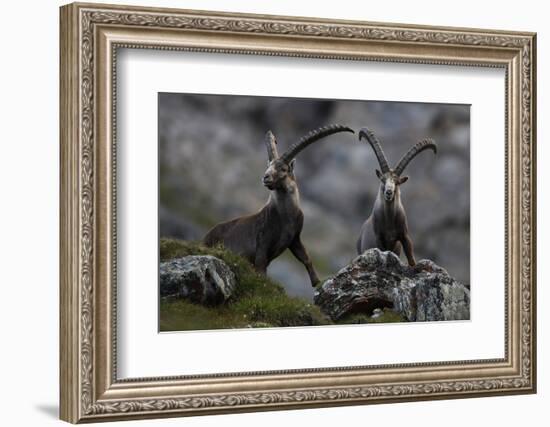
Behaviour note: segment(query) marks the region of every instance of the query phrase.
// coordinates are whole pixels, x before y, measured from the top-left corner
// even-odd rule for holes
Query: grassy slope
[[[290,297],[286,294],[282,286],[265,276],[257,273],[246,260],[222,248],[207,248],[195,242],[167,239],[161,239],[160,246],[160,255],[161,261],[189,255],[213,255],[223,260],[235,273],[237,280],[237,287],[231,298],[226,304],[216,307],[207,307],[189,302],[184,300],[162,301],[160,308],[160,331],[219,329],[224,328],[269,327],[323,325],[332,323],[316,306],[302,299]]]

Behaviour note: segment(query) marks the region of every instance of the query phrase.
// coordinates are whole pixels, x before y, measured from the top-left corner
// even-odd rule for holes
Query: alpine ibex
[[[331,125],[312,131],[290,147],[282,156],[278,155],[276,138],[270,130],[264,136],[268,155],[268,167],[262,179],[262,184],[271,191],[267,204],[258,212],[254,214],[237,218],[214,226],[204,237],[203,242],[206,246],[211,246],[221,243],[228,249],[242,256],[250,261],[258,271],[265,273],[269,263],[288,248],[293,254],[307,269],[312,286],[319,284],[319,279],[315,271],[310,258],[300,238],[303,225],[304,216],[300,206],[299,192],[294,173],[295,157],[309,145],[325,137],[340,132],[354,132],[350,128],[340,125]]]
[[[394,169],[390,168],[379,141],[371,130],[367,128],[362,128],[359,133],[359,140],[365,138],[371,146],[376,156],[381,170],[376,169],[376,174],[381,182],[377,196],[371,214],[363,224],[357,244],[357,248],[359,255],[369,248],[378,248],[383,251],[390,250],[400,256],[402,245],[410,267],[416,264],[414,254],[413,243],[409,233],[406,214],[400,198],[400,187],[409,177],[401,175],[411,160],[424,150],[431,149],[436,155],[437,147],[434,141],[430,139],[423,140],[415,144],[402,158]]]

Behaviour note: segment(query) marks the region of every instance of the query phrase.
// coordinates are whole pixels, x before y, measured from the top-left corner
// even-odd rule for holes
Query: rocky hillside
[[[377,249],[367,251],[326,281],[315,290],[314,305],[301,298],[289,296],[279,284],[256,272],[247,261],[221,248],[207,248],[197,243],[161,239],[160,287],[160,331],[297,326],[308,326],[338,324],[463,320],[469,319],[470,299],[469,289],[449,275],[445,270],[428,260],[422,260],[414,267],[405,266],[392,252],[382,252]]]
[[[159,94],[160,192],[160,236],[198,241],[214,223],[259,210],[268,198],[268,191],[259,183],[267,162],[262,138],[268,128],[275,132],[281,151],[313,128],[330,123],[342,123],[356,129],[368,125],[376,132],[391,163],[396,163],[408,148],[420,138],[431,137],[437,141],[439,148],[437,157],[423,153],[410,164],[405,174],[411,177],[403,187],[402,198],[407,211],[418,259],[427,258],[442,266],[461,282],[469,284],[469,211],[470,207],[469,176],[469,106],[406,103],[335,101],[275,98],[172,94]],[[304,151],[297,160],[296,171],[305,218],[303,239],[322,278],[333,275],[355,258],[355,242],[361,225],[370,212],[379,185],[374,171],[378,166],[370,147],[357,141],[357,136],[344,134],[333,136]],[[284,285],[289,294],[312,299],[313,295],[304,267],[287,252],[269,267],[269,275]]]

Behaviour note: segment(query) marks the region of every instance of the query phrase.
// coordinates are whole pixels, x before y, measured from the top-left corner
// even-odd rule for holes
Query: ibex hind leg
[[[206,234],[202,240],[202,244],[208,247],[212,247],[216,245],[218,243],[218,239],[214,236],[212,232],[210,230],[210,232]]]
[[[227,235],[228,227],[228,223],[221,223],[211,228],[203,238],[202,241],[203,244],[208,247],[213,247],[217,245],[224,245],[224,240]]]

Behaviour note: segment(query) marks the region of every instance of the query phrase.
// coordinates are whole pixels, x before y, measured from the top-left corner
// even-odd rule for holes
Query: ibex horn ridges
[[[398,176],[402,174],[404,170],[412,159],[420,153],[425,150],[429,149],[433,150],[434,154],[437,154],[437,146],[435,142],[431,139],[424,139],[413,146],[403,157],[399,162],[396,167],[394,171]]]
[[[284,161],[289,162],[300,152],[313,143],[323,138],[336,133],[341,132],[348,132],[355,133],[352,129],[346,126],[338,124],[331,124],[333,125],[324,126],[310,132],[299,140],[299,141],[291,146],[281,157]]]
[[[267,130],[264,140],[268,154],[268,158],[270,162],[271,161],[279,157],[278,155],[277,146],[277,142],[275,137],[271,130]]]
[[[379,141],[374,134],[369,128],[364,127],[360,130],[359,135],[359,140],[365,138],[371,146],[377,158],[382,173],[387,173],[390,169],[386,157],[382,149]]]

